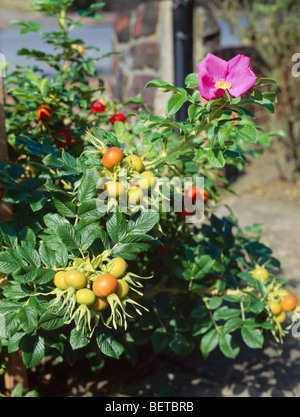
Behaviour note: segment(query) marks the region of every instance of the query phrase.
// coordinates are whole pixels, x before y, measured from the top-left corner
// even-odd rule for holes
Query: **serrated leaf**
[[[247,326],[243,326],[245,327],[242,327],[241,332],[242,338],[246,345],[251,348],[254,349],[258,349],[262,348],[264,340],[264,337],[260,329],[256,328],[252,328]]]
[[[224,355],[225,356],[232,359],[236,358],[240,351],[240,348],[234,339],[230,334],[228,334],[220,336],[219,345],[221,351]]]
[[[61,245],[55,252],[55,257],[57,266],[64,267],[66,267],[68,263],[68,251],[64,245]]]
[[[116,257],[121,257],[126,260],[135,260],[138,254],[145,251],[149,248],[150,244],[140,243],[121,243],[113,248],[111,254],[111,256]]]
[[[74,227],[70,224],[65,224],[57,226],[56,233],[63,243],[68,250],[78,249],[80,247],[80,243],[78,237],[77,239],[76,233]]]
[[[237,128],[236,131],[237,134],[248,142],[252,143],[256,143],[258,139],[258,134],[257,130],[254,126],[250,125],[245,125]]]
[[[39,252],[40,257],[43,264],[49,268],[53,268],[55,265],[56,261],[55,257],[55,253],[45,245],[46,244],[42,241],[40,245]]]
[[[225,166],[225,159],[223,154],[221,150],[214,149],[210,149],[207,153],[207,157],[209,161],[213,166],[217,168],[221,168]]]
[[[182,106],[185,103],[189,100],[189,97],[187,95],[179,94],[181,93],[176,93],[172,95],[168,101],[166,107],[166,116],[169,117],[175,114]]]
[[[197,89],[198,87],[198,81],[199,83],[198,77],[198,73],[191,73],[186,76],[185,81],[186,88],[193,89]]]
[[[90,248],[94,241],[99,238],[103,242],[103,246],[106,247],[107,245],[107,240],[108,240],[106,232],[97,225],[92,226],[94,227],[86,227],[82,232],[80,236],[80,245],[82,250],[85,251]]]
[[[25,227],[22,231],[19,237],[20,242],[22,247],[26,247],[35,248],[36,244],[36,236],[33,230],[28,227]]]
[[[60,214],[67,217],[72,218],[76,217],[76,210],[74,205],[70,198],[62,194],[63,195],[61,195],[57,197],[53,197],[53,201],[56,208],[59,213]]]
[[[101,329],[101,330],[97,331],[96,340],[99,348],[103,354],[110,357],[119,359],[119,358],[122,354],[124,351],[124,347],[118,342],[108,333],[105,331]]]
[[[230,319],[224,324],[222,331],[224,332],[222,333],[230,333],[238,329],[242,326],[243,322],[243,321],[241,318],[235,317]]]
[[[106,226],[107,231],[112,241],[116,243],[120,242],[125,236],[126,234],[127,223],[125,218],[124,215],[117,210],[116,212],[110,214],[107,221]]]
[[[41,266],[41,262],[39,254],[35,249],[19,246],[17,248],[17,253],[26,260],[29,264],[30,265],[35,267],[38,268]]]
[[[74,350],[80,349],[86,346],[90,343],[90,339],[87,337],[83,335],[81,331],[77,331],[75,327],[71,332],[69,341],[72,348]]]
[[[0,226],[0,232],[5,243],[10,247],[15,247],[18,241],[15,229],[13,227],[6,223],[1,223]]]
[[[99,219],[103,217],[106,213],[106,210],[105,212],[101,212],[98,207],[97,204],[97,199],[89,199],[89,201],[84,201],[78,208],[77,213],[79,218],[87,220],[94,219]]]
[[[43,219],[44,221],[44,222],[49,229],[55,229],[58,225],[65,224],[69,224],[69,221],[63,217],[56,213],[54,214],[48,213],[50,214],[45,215]]]
[[[146,233],[153,229],[153,228],[159,221],[159,215],[160,214],[155,211],[151,210],[144,210],[134,215],[134,216],[128,223],[127,228],[127,232],[131,234],[141,234]]]
[[[49,311],[46,311],[40,318],[39,323],[40,327],[47,331],[54,330],[55,330],[64,326],[65,321],[66,321],[64,317],[60,317],[56,314]]]
[[[11,274],[17,271],[20,267],[20,265],[13,255],[11,254],[7,251],[3,252],[0,252],[0,273],[7,274]]]
[[[193,271],[194,279],[200,279],[207,275],[210,271],[216,262],[214,258],[213,260],[209,255],[202,255],[200,259],[196,261],[194,268],[193,266]]]
[[[225,306],[218,308],[214,313],[214,318],[216,321],[221,320],[227,320],[233,317],[236,317],[240,315],[241,313],[240,309],[231,308],[227,306]]]
[[[32,337],[27,341],[25,343],[23,347],[22,354],[23,362],[26,367],[27,368],[31,368],[38,365],[44,357],[45,355],[45,345],[44,340],[41,336],[37,335],[37,336]]]
[[[80,202],[84,202],[83,201],[92,199],[96,195],[98,187],[99,187],[100,176],[98,171],[94,169],[90,169],[85,172],[78,188],[78,198]]]
[[[20,323],[21,328],[27,333],[31,333],[34,331],[38,324],[38,315],[37,311],[33,308],[27,305],[26,305],[22,308],[21,308],[18,314],[18,318]]]
[[[217,330],[214,328],[204,335],[201,340],[200,344],[200,348],[204,358],[207,358],[210,352],[211,352],[218,346],[219,342],[219,338],[220,336]]]

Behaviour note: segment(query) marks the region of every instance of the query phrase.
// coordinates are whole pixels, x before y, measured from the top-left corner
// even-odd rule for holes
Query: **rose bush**
[[[256,225],[243,231],[233,216],[218,218],[214,213],[220,188],[229,184],[219,171],[228,163],[241,167],[254,146],[267,144],[275,132],[265,132],[257,125],[249,107],[262,106],[268,111],[274,111],[275,95],[263,92],[263,86],[277,84],[273,79],[256,79],[249,65],[249,58],[240,56],[225,64],[210,55],[198,64],[198,73],[187,75],[185,89],[161,80],[153,80],[145,86],[173,92],[166,105],[165,116],[138,112],[134,114],[135,124],[129,123],[131,115],[125,114],[113,123],[105,112],[111,108],[116,115],[118,106],[112,101],[105,101],[105,109],[92,99],[93,93],[83,81],[84,61],[78,58],[84,50],[72,47],[74,40],[68,40],[54,67],[59,73],[51,80],[32,77],[21,71],[14,75],[18,86],[9,92],[20,101],[8,110],[8,131],[13,152],[18,154],[18,163],[0,164],[0,181],[6,187],[3,199],[14,206],[14,220],[12,224],[0,223],[0,334],[2,361],[4,367],[4,356],[21,349],[25,367],[37,366],[47,354],[65,358],[70,363],[87,356],[96,370],[105,365],[105,356],[118,358],[124,353],[133,362],[139,347],[151,344],[155,354],[167,349],[184,356],[199,348],[205,358],[218,346],[226,357],[235,358],[240,350],[236,335],[250,348],[262,348],[267,336],[281,344],[292,323],[282,324],[289,304],[295,313],[299,308],[292,302],[281,303],[287,295],[283,281],[275,276],[280,262],[273,257],[271,249],[261,243]],[[72,23],[59,13],[72,2],[40,0],[33,3],[41,10],[60,15],[62,28]],[[49,119],[33,126],[37,104],[49,106],[52,110]],[[68,90],[61,79],[69,70],[81,86],[74,96],[75,84]],[[73,146],[57,146],[65,131],[63,126],[72,128]],[[177,122],[173,117],[185,102],[189,104],[187,120]],[[25,103],[32,110],[30,124],[24,113]],[[241,65],[250,78],[240,80]],[[74,99],[82,111],[75,114]],[[41,55],[42,60],[53,63],[52,58]],[[53,33],[45,36],[54,43]],[[195,213],[197,222],[190,222]]]

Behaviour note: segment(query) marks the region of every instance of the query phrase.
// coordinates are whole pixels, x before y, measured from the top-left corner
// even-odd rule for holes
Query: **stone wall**
[[[163,114],[166,102],[170,94],[162,93],[154,89],[144,89],[145,84],[152,79],[160,79],[170,82],[174,82],[174,52],[173,29],[173,0],[149,0],[140,2],[137,8],[121,12],[116,15],[114,30],[113,51],[119,51],[119,55],[114,55],[111,80],[116,98],[121,101],[140,92],[150,108],[159,114]],[[210,10],[205,6],[205,2],[195,1],[194,18],[194,32],[193,36],[194,60],[193,65],[196,70],[196,62],[205,56],[207,52],[214,52],[218,50],[220,32],[217,24]]]
[[[0,8],[7,10],[27,11],[31,10],[30,9],[30,5],[32,1],[33,0],[0,0]]]

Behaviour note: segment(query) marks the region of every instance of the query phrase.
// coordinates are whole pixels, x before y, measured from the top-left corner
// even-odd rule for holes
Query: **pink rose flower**
[[[250,89],[256,83],[256,77],[252,70],[252,67],[249,66],[250,58],[241,54],[237,55],[228,62],[212,54],[208,53],[204,59],[197,65],[198,73],[198,85],[201,96],[208,101],[214,99],[224,96],[226,89],[232,97],[239,97]]]

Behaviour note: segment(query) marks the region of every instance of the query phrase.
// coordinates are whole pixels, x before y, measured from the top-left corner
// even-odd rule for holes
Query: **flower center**
[[[229,90],[231,87],[231,83],[230,83],[224,79],[223,79],[219,80],[219,81],[215,83],[215,87],[218,88],[220,88],[224,90]]]

